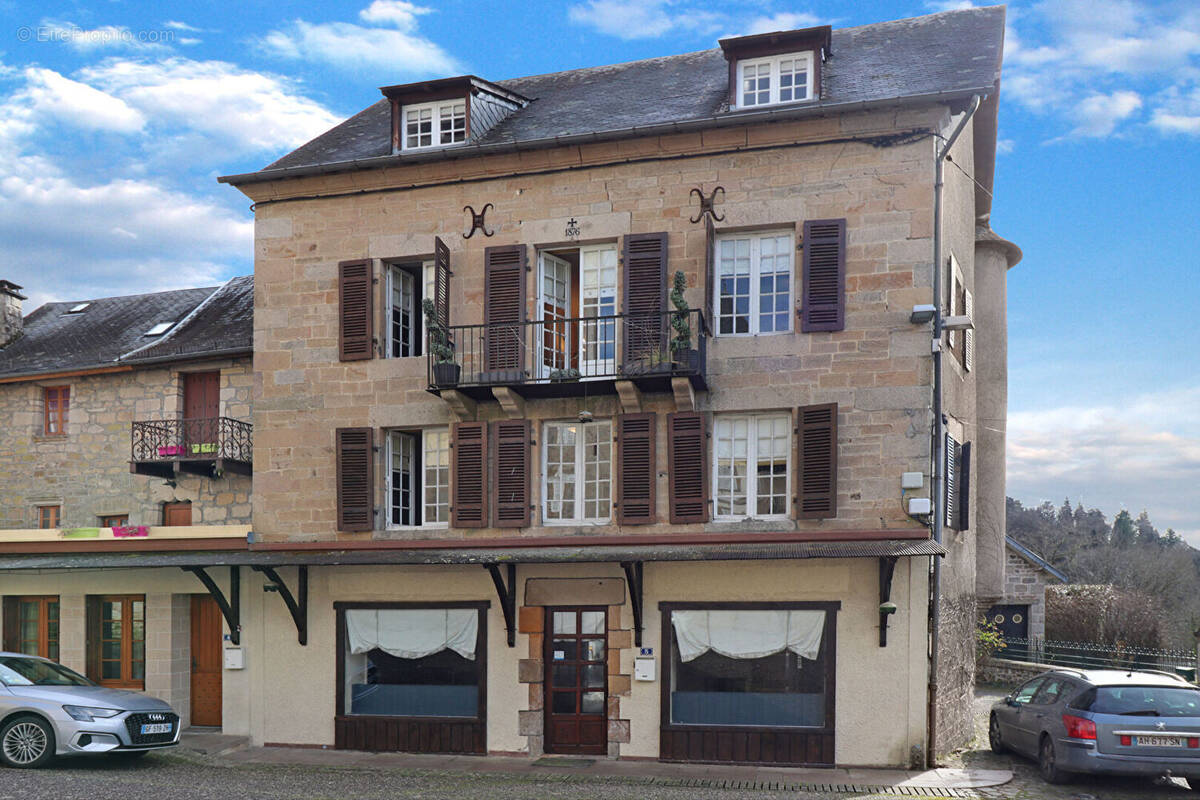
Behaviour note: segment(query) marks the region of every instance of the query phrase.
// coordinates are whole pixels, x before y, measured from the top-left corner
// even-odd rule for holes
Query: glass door
[[[580,295],[581,317],[579,341],[579,367],[582,377],[613,376],[616,370],[617,251],[615,245],[607,244],[580,248]]]
[[[549,378],[554,370],[565,370],[570,367],[569,356],[572,346],[570,324],[566,321],[570,318],[571,300],[571,266],[568,262],[549,253],[541,253],[541,303],[542,317],[540,378]]]
[[[546,624],[546,698],[545,751],[549,753],[607,754],[607,636],[606,609],[602,607],[578,608],[548,608]]]

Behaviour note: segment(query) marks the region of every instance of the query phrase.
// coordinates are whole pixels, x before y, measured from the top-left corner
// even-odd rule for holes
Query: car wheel
[[[43,766],[52,759],[55,751],[54,733],[49,723],[38,717],[30,716],[22,716],[10,720],[0,730],[0,759],[6,766],[18,768],[35,768]]]
[[[1042,738],[1039,750],[1039,770],[1042,777],[1049,784],[1065,784],[1071,780],[1071,775],[1058,768],[1056,761],[1056,754],[1051,736],[1046,735]]]
[[[997,716],[993,714],[990,718],[988,735],[989,743],[992,752],[996,754],[1002,754],[1007,753],[1008,749],[1003,742]]]

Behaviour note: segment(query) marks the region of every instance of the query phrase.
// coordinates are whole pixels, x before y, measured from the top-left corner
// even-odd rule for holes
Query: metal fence
[[[250,463],[252,452],[252,423],[224,417],[135,421],[131,425],[131,458],[133,462],[212,461],[223,459]]]
[[[1153,669],[1174,671],[1178,668],[1195,668],[1197,664],[1197,654],[1189,650],[1155,649],[1132,647],[1119,644],[1103,644],[1053,641],[1016,637],[1003,637],[1005,647],[995,653],[996,657],[1022,661],[1080,668]]]

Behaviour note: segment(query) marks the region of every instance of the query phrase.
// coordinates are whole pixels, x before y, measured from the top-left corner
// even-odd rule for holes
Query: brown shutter
[[[718,279],[716,267],[716,233],[714,224],[710,215],[704,214],[706,238],[705,263],[705,307],[703,313],[704,319],[715,321],[715,310],[714,299],[716,295],[716,287]]]
[[[2,637],[0,637],[0,648],[10,652],[18,652],[20,646],[19,625],[19,599],[14,596],[6,596],[3,600],[2,623]]]
[[[805,221],[803,228],[803,291],[802,332],[829,331],[843,330],[845,325],[845,271],[846,219]]]
[[[617,462],[619,471],[616,498],[618,524],[625,525],[649,524],[656,521],[656,415],[652,413],[623,414],[617,417]]]
[[[451,526],[458,528],[482,528],[488,525],[487,500],[487,422],[463,422],[452,425],[451,457],[453,467],[452,490]]]
[[[707,434],[705,417],[700,412],[676,412],[668,415],[669,501],[670,523],[675,524],[706,522],[708,518],[708,473],[706,453],[706,442]]]
[[[338,530],[350,532],[359,531],[370,531],[374,529],[373,428],[340,428],[336,429],[337,503]]]
[[[338,265],[340,360],[345,361],[371,359],[374,348],[372,262],[368,260],[341,261]]]
[[[485,323],[487,327],[485,337],[485,369],[491,380],[519,381],[523,379],[525,359],[524,345],[526,309],[526,247],[522,244],[490,247],[485,249]]]
[[[496,421],[491,424],[493,456],[495,464],[494,479],[492,483],[495,521],[495,527],[526,527],[530,525],[530,484],[531,480],[530,435],[531,427],[529,419]]]
[[[802,407],[798,408],[797,451],[797,482],[798,502],[797,517],[801,519],[823,519],[837,517],[837,403]]]
[[[434,282],[434,295],[432,299],[434,303],[437,321],[441,326],[449,326],[450,292],[450,256],[448,248],[440,237],[435,237]]]
[[[636,372],[650,365],[650,358],[657,354],[665,354],[666,348],[664,319],[662,313],[666,307],[666,288],[668,235],[664,232],[659,233],[631,234],[624,237],[623,270],[624,312],[627,316],[624,322],[624,362],[627,372]]]
[[[97,682],[101,679],[100,658],[101,638],[101,597],[90,595],[85,597],[85,675],[90,679]]]

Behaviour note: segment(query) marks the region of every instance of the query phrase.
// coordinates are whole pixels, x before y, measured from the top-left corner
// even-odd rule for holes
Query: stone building
[[[1006,636],[1027,639],[1043,640],[1045,636],[1046,591],[1048,586],[1069,583],[1068,577],[1031,549],[1012,537],[1006,537],[1006,563],[1003,595],[998,601],[986,606],[983,616],[995,624]]]
[[[202,569],[220,561],[220,552],[246,548],[251,512],[252,277],[215,287],[45,304],[23,318],[20,287],[4,281],[0,349],[0,449],[4,461],[0,513],[0,593],[3,597],[3,649],[50,656],[107,686],[143,689],[174,704],[184,724],[221,725],[223,706],[239,706],[238,674],[229,675],[222,693],[221,616],[201,579],[174,566],[154,568],[183,556],[182,564]]]

